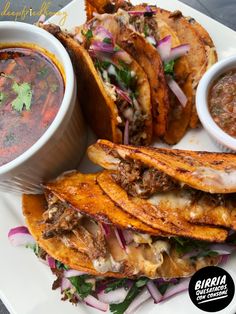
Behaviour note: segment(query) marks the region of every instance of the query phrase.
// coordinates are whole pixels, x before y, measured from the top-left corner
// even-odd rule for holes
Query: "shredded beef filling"
[[[158,26],[157,22],[155,18],[153,18],[152,14],[148,15],[148,12],[147,14],[141,15],[134,15],[130,17],[130,24],[133,25],[136,31],[141,34],[144,34],[145,37],[152,36],[158,41],[159,40],[157,32],[158,28]]]
[[[126,190],[128,194],[132,196],[136,196],[144,198],[148,198],[155,193],[160,192],[164,192],[173,190],[179,188],[179,183],[168,175],[153,168],[148,168],[138,161],[128,160],[122,160],[119,165],[117,173],[113,175],[114,180]]]
[[[44,222],[46,225],[46,229],[43,234],[43,238],[47,239],[55,237],[59,237],[63,242],[67,246],[76,250],[80,246],[82,242],[85,247],[88,248],[88,254],[91,259],[96,259],[100,257],[106,257],[107,253],[106,243],[101,225],[96,223],[89,218],[82,215],[75,209],[70,207],[56,198],[50,193],[47,198],[48,202],[48,209],[44,212],[43,216]]]
[[[116,103],[118,110],[120,118],[121,116],[122,121],[120,125],[119,126],[123,134],[124,134],[125,124],[127,119],[129,122],[129,143],[136,146],[139,145],[144,145],[145,143],[146,136],[144,130],[145,126],[145,122],[146,116],[145,116],[140,108],[134,108],[136,107],[131,108],[130,104],[119,95],[117,97]]]

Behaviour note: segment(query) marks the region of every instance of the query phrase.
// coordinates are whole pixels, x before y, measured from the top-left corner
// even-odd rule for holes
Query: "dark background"
[[[235,19],[236,12],[236,0],[181,0],[181,1],[198,10],[233,29],[236,30],[236,17]],[[10,11],[17,11],[21,10],[25,7],[28,8],[32,7],[34,11],[38,11],[42,7],[43,2],[47,2],[49,5],[50,11],[57,11],[61,9],[71,1],[69,0],[53,0],[49,1],[39,0],[22,0],[24,1],[16,0],[10,0],[12,1],[4,0],[0,0],[0,12],[2,12],[7,2],[10,2]],[[26,16],[24,22],[33,23],[37,21],[38,17]],[[7,314],[8,312],[0,300],[0,314]],[[7,16],[0,16],[0,21],[7,20],[15,20],[15,17]],[[21,21],[21,18],[18,18],[18,21]]]

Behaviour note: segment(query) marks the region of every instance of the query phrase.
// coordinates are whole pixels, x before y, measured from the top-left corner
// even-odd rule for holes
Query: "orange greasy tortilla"
[[[106,91],[103,82],[96,69],[93,62],[86,49],[68,34],[62,31],[58,26],[50,24],[40,26],[52,34],[65,46],[69,53],[74,64],[77,76],[77,87],[79,100],[88,123],[99,138],[105,138],[111,140],[116,143],[122,143],[124,134],[123,135],[119,127],[119,119],[120,119],[117,107],[113,99]],[[129,65],[131,70],[135,72],[137,77],[137,99],[145,116],[144,129],[146,136],[143,143],[146,145],[150,144],[152,139],[152,127],[151,104],[150,86],[147,77],[145,73],[135,60],[130,57],[131,61]]]
[[[152,167],[167,174],[177,180],[190,186],[195,189],[206,192],[215,193],[236,193],[236,183],[234,179],[236,171],[236,154],[228,153],[218,153],[194,151],[149,147],[137,147],[133,146],[117,145],[108,141],[102,140],[98,140],[96,144],[91,145],[88,149],[88,156],[94,163],[98,164],[104,168],[110,170],[116,170],[121,158],[129,158],[138,160],[149,167]],[[229,182],[224,183],[222,177],[227,181]],[[231,172],[231,177],[228,177]]]
[[[120,278],[128,277],[133,278],[133,274],[128,271],[121,273],[113,273],[111,272],[103,274],[97,272],[94,268],[90,260],[86,254],[66,247],[59,239],[55,238],[46,240],[42,238],[42,234],[45,230],[45,226],[42,222],[42,215],[45,209],[46,201],[43,195],[23,195],[22,201],[23,213],[25,217],[27,226],[28,226],[30,232],[38,244],[51,256],[55,259],[68,266],[69,268],[81,271],[93,275],[98,276]],[[194,262],[189,259],[181,259],[177,253],[173,249],[169,255],[164,254],[164,260],[161,266],[157,270],[156,278],[168,278],[187,277],[192,275],[199,269],[206,266],[218,264],[220,257],[206,257],[199,259],[195,262]]]

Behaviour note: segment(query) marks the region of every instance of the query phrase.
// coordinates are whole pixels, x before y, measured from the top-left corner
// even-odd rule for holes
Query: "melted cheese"
[[[196,170],[196,171],[191,174],[201,179],[203,183],[207,184],[208,185],[212,185],[212,187],[224,188],[224,187],[229,189],[229,188],[233,189],[236,188],[236,169],[232,169],[227,171],[221,170],[212,169],[207,167],[201,167]]]
[[[192,201],[190,194],[185,192],[181,190],[177,191],[173,191],[161,193],[154,194],[152,197],[147,200],[147,201],[153,205],[158,206],[162,204],[160,203],[168,203],[168,205],[172,208],[182,208],[190,205]]]

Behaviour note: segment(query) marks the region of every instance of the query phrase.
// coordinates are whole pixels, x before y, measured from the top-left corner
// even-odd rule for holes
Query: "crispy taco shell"
[[[117,44],[130,54],[142,68],[146,74],[151,88],[151,97],[153,121],[153,126],[155,134],[160,137],[164,135],[166,131],[168,114],[170,105],[169,102],[168,90],[164,74],[164,71],[162,61],[156,49],[140,34],[134,31],[127,22],[128,19],[119,18],[124,14],[128,14],[124,11],[119,11],[118,15],[104,15],[104,17],[95,18],[89,22],[89,26],[95,23],[102,26],[111,32],[116,39]]]
[[[125,229],[129,226],[129,228],[135,230],[159,236],[165,234],[157,229],[153,228],[139,220],[133,215],[131,215],[124,211],[113,202],[110,199],[102,190],[97,183],[96,180],[98,174],[83,174],[78,172],[74,172],[60,177],[56,180],[45,185],[46,189],[56,195],[59,199],[68,203],[81,212],[107,224],[113,224]]]
[[[86,49],[75,40],[68,34],[64,32],[57,26],[48,24],[50,25],[43,25],[42,27],[57,37],[66,48],[70,54],[74,63],[77,76],[78,96],[87,120],[98,137],[102,138],[106,138],[116,143],[122,143],[124,135],[119,127],[120,119],[117,107],[113,99],[106,91],[102,80],[97,71],[91,58]],[[136,73],[137,79],[137,99],[145,116],[144,127],[143,131],[146,133],[146,138],[142,140],[144,145],[150,144],[152,137],[152,122],[151,111],[150,88],[147,77],[142,69],[135,60],[131,58],[130,69]]]
[[[70,268],[98,276],[103,276],[120,278],[127,277],[136,277],[127,266],[122,273],[111,272],[103,274],[96,271],[87,255],[81,252],[68,248],[57,238],[44,240],[42,235],[45,230],[45,226],[42,222],[42,216],[44,212],[46,203],[44,196],[40,195],[23,195],[23,213],[25,217],[27,225],[32,235],[37,242],[50,256],[66,265]],[[200,268],[211,265],[215,265],[220,261],[220,257],[206,257],[198,259],[194,262],[189,259],[181,259],[175,250],[172,249],[169,255],[163,255],[163,262],[156,272],[156,278],[173,278],[190,276]],[[135,253],[133,256],[134,260],[130,260],[131,263],[137,260]],[[140,262],[142,262],[141,258]]]
[[[200,240],[222,242],[227,238],[227,231],[217,228],[213,228],[208,226],[201,226],[189,223],[183,219],[181,215],[177,213],[180,208],[174,211],[166,206],[159,205],[154,205],[145,200],[136,197],[128,196],[127,192],[116,183],[112,178],[112,173],[105,171],[99,175],[97,179],[100,186],[107,195],[119,206],[125,211],[134,215],[139,219],[147,224],[172,235],[194,238]]]
[[[214,43],[205,29],[198,23],[193,19],[189,18],[185,18],[180,11],[170,12],[166,10],[158,8],[157,17],[162,20],[166,22],[177,34],[180,40],[181,44],[190,44],[190,50],[186,57],[188,61],[191,71],[192,75],[193,97],[193,107],[191,116],[190,125],[193,129],[197,126],[198,122],[198,118],[195,105],[195,101],[196,89],[200,80],[203,75],[207,70],[211,66],[217,61],[217,55],[215,51]]]
[[[147,147],[149,148],[131,146],[117,145],[105,140],[100,140],[96,143],[88,148],[88,156],[92,161],[106,169],[113,170],[117,170],[117,167],[121,159],[129,158],[135,160],[137,160],[150,167],[154,168],[163,172],[175,179],[197,190],[212,193],[236,193],[236,154],[227,153],[198,152],[183,150],[174,150],[161,148]]]
[[[164,139],[167,144],[173,145],[179,142],[185,134],[190,122],[192,110],[193,97],[193,93],[191,71],[190,66],[188,60],[186,56],[183,56],[175,62],[174,73],[175,80],[183,91],[186,96],[188,100],[184,108],[170,89],[169,91],[169,105],[167,114],[168,114],[166,130],[164,134]],[[178,34],[164,19],[157,14],[152,17],[157,21],[156,38],[162,39],[167,36],[171,35],[172,47],[173,48],[181,44]],[[137,5],[132,8],[132,10],[137,11],[145,11],[147,5]],[[152,8],[156,11],[156,6]]]

